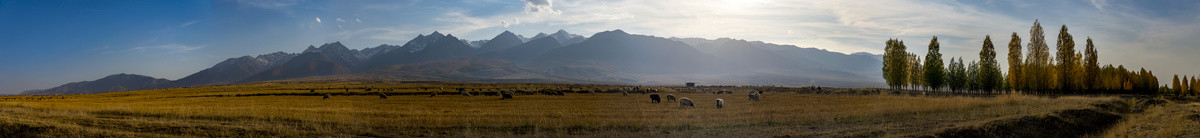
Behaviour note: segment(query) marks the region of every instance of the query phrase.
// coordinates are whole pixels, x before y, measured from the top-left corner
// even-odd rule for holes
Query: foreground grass
[[[1113,126],[1110,130],[1103,134],[1104,137],[1200,137],[1200,103],[1192,101],[1180,101],[1168,101],[1162,105],[1152,106],[1148,108],[1141,114],[1135,114]]]
[[[696,107],[683,109],[676,102],[651,103],[647,95],[637,94],[600,93],[596,94],[570,93],[565,96],[535,95],[517,95],[515,99],[500,100],[498,96],[480,96],[466,97],[450,94],[433,97],[426,95],[394,95],[382,100],[376,96],[335,95],[330,99],[322,100],[320,96],[244,96],[222,97],[216,95],[279,93],[309,93],[304,89],[319,89],[317,93],[344,91],[344,88],[393,88],[395,92],[424,92],[410,88],[545,89],[579,87],[583,89],[603,89],[625,87],[616,86],[535,84],[355,83],[305,83],[301,84],[251,84],[61,96],[9,96],[0,103],[0,129],[16,136],[330,136],[618,136],[822,136],[898,136],[929,133],[952,127],[976,125],[995,120],[1022,116],[1046,114],[1059,110],[1085,108],[1092,104],[1117,99],[1110,97],[1070,97],[1048,98],[1019,95],[1006,95],[990,98],[950,97],[920,97],[881,95],[809,95],[795,94],[785,90],[766,93],[762,101],[749,101],[744,94],[749,88],[721,88],[735,91],[739,94],[681,93],[670,87],[642,87],[660,89],[665,93],[696,100]],[[713,101],[718,98],[726,100],[725,108],[717,109]]]

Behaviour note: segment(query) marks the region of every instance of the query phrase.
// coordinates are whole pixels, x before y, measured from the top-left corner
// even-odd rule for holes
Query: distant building
[[[687,86],[685,87],[695,87],[695,84],[697,83],[693,82],[688,82],[684,84]]]

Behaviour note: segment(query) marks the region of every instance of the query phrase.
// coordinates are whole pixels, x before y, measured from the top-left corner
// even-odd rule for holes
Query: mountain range
[[[765,85],[804,86],[815,85],[845,87],[872,87],[884,85],[880,77],[881,55],[862,53],[845,54],[819,49],[726,38],[715,39],[662,37],[632,34],[619,30],[603,31],[587,37],[560,30],[552,34],[540,33],[529,39],[506,30],[491,39],[470,41],[437,32],[419,35],[403,45],[383,45],[361,49],[350,49],[339,42],[328,43],[318,46],[311,45],[299,53],[276,52],[262,55],[231,58],[178,80],[169,80],[130,74],[119,74],[92,81],[73,82],[49,89],[28,91],[21,93],[35,95],[76,94],[213,85],[270,81],[309,81],[313,80],[372,81],[453,81],[500,82],[589,83],[647,85],[676,85],[685,82],[698,82],[704,85]]]

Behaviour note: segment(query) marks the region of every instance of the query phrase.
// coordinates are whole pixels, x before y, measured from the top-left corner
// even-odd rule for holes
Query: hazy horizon
[[[619,29],[632,33],[662,37],[730,38],[823,49],[844,53],[864,52],[880,54],[887,39],[895,37],[905,41],[909,51],[923,56],[931,36],[939,36],[944,58],[961,57],[969,61],[976,60],[984,35],[991,35],[1001,69],[1007,69],[1007,47],[1010,35],[1015,32],[1022,38],[1023,51],[1027,53],[1028,31],[1034,20],[1040,20],[1049,42],[1054,42],[1060,27],[1065,24],[1076,41],[1076,49],[1082,49],[1083,41],[1091,36],[1099,52],[1101,64],[1124,65],[1129,68],[1147,68],[1169,83],[1172,74],[1197,74],[1190,70],[1199,66],[1187,63],[1200,48],[1191,45],[1200,42],[1200,26],[1199,22],[1200,2],[1194,1],[957,1],[769,1],[765,0],[667,1],[555,1],[551,0],[405,1],[312,1],[298,0],[276,1],[221,0],[217,1],[129,1],[107,2],[0,1],[0,38],[7,45],[0,48],[0,64],[0,94],[14,94],[25,90],[49,88],[71,82],[95,80],[111,74],[128,73],[176,80],[229,58],[275,52],[299,52],[308,46],[340,41],[352,50],[373,47],[383,44],[401,45],[419,34],[427,34],[436,31],[469,40],[489,39],[505,30],[530,38],[539,32],[552,33],[560,29],[588,37],[597,32]]]

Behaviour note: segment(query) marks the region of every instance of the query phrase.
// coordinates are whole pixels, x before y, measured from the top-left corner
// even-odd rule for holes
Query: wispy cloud
[[[500,24],[495,24],[494,20],[485,18],[469,16],[460,11],[456,11],[452,12],[449,12],[442,16],[434,19],[435,21],[444,22],[448,23],[450,25],[437,27],[439,31],[440,29],[444,33],[451,33],[464,34],[471,33],[477,30],[482,29],[500,26]]]
[[[235,2],[239,5],[247,7],[252,7],[273,10],[287,14],[293,14],[291,6],[292,7],[304,1],[305,0],[236,0]]]
[[[189,26],[190,26],[199,22],[201,21],[198,20],[194,20],[196,21],[191,21],[183,23],[178,26],[178,28],[183,28]]]
[[[1107,0],[1090,0],[1090,2],[1093,6],[1094,7],[1100,10],[1104,10],[1105,7],[1109,5],[1108,4]]]
[[[164,52],[174,54],[181,53],[185,53],[198,49],[204,48],[206,46],[191,46],[179,44],[165,44],[167,45],[145,46],[140,46],[129,49],[125,51],[136,52]]]

